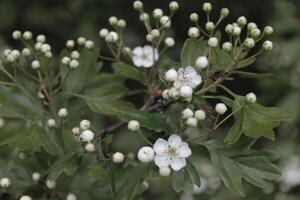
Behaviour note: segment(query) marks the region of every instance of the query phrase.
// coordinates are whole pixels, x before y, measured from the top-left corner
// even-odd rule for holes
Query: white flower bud
[[[22,51],[22,55],[26,57],[30,56],[31,54],[31,52],[29,48],[24,48]]]
[[[173,1],[169,3],[169,7],[170,11],[176,11],[179,7],[178,2],[174,1]]]
[[[248,93],[246,96],[246,98],[247,102],[251,103],[255,103],[257,100],[257,98],[255,94],[251,92],[252,93]]]
[[[12,55],[8,55],[7,58],[6,58],[8,62],[12,63],[16,61],[16,58]]]
[[[32,198],[31,197],[27,195],[22,195],[24,196],[21,196],[19,200],[32,200]]]
[[[24,160],[26,158],[26,154],[23,152],[19,152],[19,156],[18,154],[19,158],[19,159]]]
[[[189,86],[184,86],[180,88],[180,96],[184,98],[191,98],[193,93],[193,91],[191,87]]]
[[[232,24],[228,24],[227,26],[226,24],[225,31],[226,33],[230,35],[233,33],[234,27]]]
[[[78,127],[74,127],[72,130],[72,134],[76,136],[78,136],[80,133],[80,128]]]
[[[50,189],[54,189],[56,186],[56,182],[53,180],[47,180],[46,182],[46,186]]]
[[[168,92],[169,96],[174,99],[176,100],[179,99],[180,95],[180,94],[179,90],[174,87],[173,87],[169,89]]]
[[[233,48],[233,46],[231,42],[225,42],[224,44],[223,42],[222,49],[227,52],[231,52]]]
[[[196,119],[200,121],[201,120],[202,120],[206,119],[206,115],[205,111],[200,109],[201,110],[197,110],[195,111],[195,115],[194,115]]]
[[[135,120],[132,120],[128,122],[128,129],[131,131],[136,131],[140,129],[140,123],[139,122]]]
[[[88,152],[95,152],[95,145],[92,143],[87,143],[85,146],[85,150]]]
[[[69,48],[74,48],[75,44],[75,41],[73,40],[67,40],[66,43],[66,47]]]
[[[51,46],[48,44],[42,44],[41,49],[42,52],[45,53],[49,51],[51,51]]]
[[[56,121],[53,119],[48,119],[47,124],[49,128],[52,128],[56,126]]]
[[[186,108],[186,109],[182,111],[182,118],[185,119],[190,118],[194,116],[194,112],[189,108]]]
[[[128,47],[124,47],[123,50],[124,53],[130,55],[132,54],[132,52],[130,48]]]
[[[233,30],[232,35],[235,36],[240,36],[241,32],[241,28],[239,27],[234,27]]]
[[[167,37],[164,42],[167,47],[173,47],[175,44],[175,42],[173,38],[171,37]]]
[[[153,29],[150,33],[153,37],[154,38],[158,38],[160,35],[160,31],[157,29]]]
[[[21,31],[17,30],[15,30],[12,34],[12,38],[16,40],[20,39],[22,36],[22,35]]]
[[[74,59],[79,59],[80,55],[80,53],[79,52],[75,50],[76,51],[72,51],[71,54],[71,58]]]
[[[119,152],[115,152],[117,153],[114,153],[112,157],[112,161],[115,163],[122,163],[124,160],[124,154]]]
[[[118,19],[117,26],[117,27],[121,28],[125,28],[127,24],[125,20],[121,19],[119,21]]]
[[[99,36],[102,38],[104,38],[109,34],[109,30],[105,28],[102,28],[99,32]]]
[[[105,41],[109,43],[113,43],[118,41],[119,38],[117,33],[113,31],[112,31],[105,37]]]
[[[41,92],[43,91],[38,91],[38,93],[37,94],[40,99],[44,99],[45,97],[45,95]]]
[[[191,117],[187,119],[186,124],[191,127],[197,127],[198,122],[196,118],[192,117]]]
[[[170,98],[169,95],[169,91],[170,90],[166,89],[164,91],[163,89],[162,96],[163,98],[167,100]]]
[[[156,19],[158,19],[162,17],[163,15],[163,11],[161,9],[157,8],[153,10],[153,17]]]
[[[216,103],[215,110],[218,114],[223,115],[227,110],[227,106],[223,103],[218,103],[217,105]]]
[[[69,64],[69,67],[73,69],[77,68],[79,65],[79,64],[78,60],[71,60]]]
[[[266,40],[263,44],[263,50],[268,51],[272,50],[273,46],[273,43],[272,42],[267,40],[267,42]]]
[[[19,50],[14,49],[14,50],[11,51],[11,55],[14,56],[17,60],[20,56],[21,55]]]
[[[46,42],[46,38],[45,35],[41,34],[37,36],[36,41],[39,42],[43,43]]]
[[[8,56],[11,54],[11,50],[9,49],[5,49],[3,53],[3,55],[7,57]]]
[[[58,117],[62,118],[66,118],[68,114],[68,110],[66,108],[62,108],[60,109],[59,109],[58,113]]]
[[[146,13],[141,13],[139,17],[140,21],[144,22],[149,20],[149,15]]]
[[[37,50],[41,50],[43,44],[39,42],[37,42],[34,47],[36,51]]]
[[[84,130],[90,129],[91,124],[89,120],[84,119],[84,121],[83,119],[80,123],[80,127],[83,131]]]
[[[257,28],[257,27],[256,23],[252,22],[249,22],[247,26],[247,28],[250,32],[251,31],[256,28]]]
[[[146,36],[146,40],[149,42],[153,42],[154,38],[151,34],[147,34]]]
[[[0,118],[0,128],[4,127],[5,123],[5,121],[1,116]]]
[[[160,18],[160,22],[163,28],[170,28],[171,26],[171,19],[167,16],[163,16]]]
[[[11,180],[9,178],[5,177],[3,178],[1,178],[0,181],[0,186],[4,188],[8,188],[11,184]]]
[[[210,13],[212,9],[212,7],[211,3],[206,3],[208,2],[204,3],[202,8],[205,13]]]
[[[90,130],[85,130],[80,134],[80,138],[82,142],[91,142],[94,138],[94,133]]]
[[[37,60],[33,60],[35,61],[32,61],[31,65],[33,69],[37,69],[40,68],[40,62]]]
[[[252,49],[250,48],[254,48],[255,44],[255,42],[253,38],[247,38],[244,42],[244,43],[246,47],[247,48]]]
[[[90,40],[87,40],[85,44],[85,47],[88,49],[93,49],[94,47],[94,42]]]
[[[85,45],[86,39],[85,37],[79,37],[77,40],[78,45],[83,46]]]
[[[23,34],[23,39],[26,40],[31,40],[32,38],[32,32],[28,31],[25,31]]]
[[[256,38],[260,37],[261,33],[261,31],[257,28],[253,28],[255,29],[251,30],[250,35],[252,37],[256,39]]]
[[[208,65],[208,60],[206,56],[201,56],[197,58],[196,61],[196,66],[202,69],[206,68]]]
[[[242,16],[238,18],[237,21],[238,25],[243,27],[244,26],[247,24],[247,20],[246,17]]]
[[[198,28],[196,27],[190,27],[188,31],[188,36],[191,38],[198,38],[200,36],[200,32]]]
[[[218,39],[216,37],[213,37],[209,38],[208,42],[208,46],[214,48],[218,46]]]
[[[166,166],[162,166],[164,167],[160,167],[159,170],[159,174],[162,176],[169,176],[171,174],[171,170],[170,167]]]
[[[41,174],[37,172],[34,172],[32,175],[32,179],[35,181],[39,181],[41,177]]]
[[[214,30],[215,28],[215,24],[212,22],[207,22],[205,26],[206,30],[210,32]]]
[[[199,19],[199,17],[197,13],[192,13],[190,16],[190,20],[193,22],[197,22]]]
[[[137,155],[138,160],[143,163],[148,163],[152,161],[153,161],[154,157],[154,152],[153,148],[148,146],[143,146],[145,147],[140,148]]]
[[[274,29],[270,26],[266,26],[264,29],[264,34],[268,35],[272,35],[274,33]]]
[[[172,82],[176,80],[177,78],[178,73],[177,72],[174,68],[170,69],[165,73],[165,79],[168,81]]]
[[[53,56],[52,52],[49,51],[47,52],[43,55],[47,58],[52,58]]]
[[[117,17],[113,16],[112,16],[110,17],[109,17],[108,21],[111,26],[113,26],[117,25],[118,21]]]
[[[143,9],[143,3],[142,2],[137,0],[138,1],[134,1],[133,6],[134,9],[140,11]]]
[[[77,200],[77,198],[75,194],[71,193],[69,193],[66,198],[66,200]]]
[[[64,57],[61,59],[61,63],[65,65],[68,65],[70,63],[71,59],[68,57]]]
[[[227,17],[229,14],[229,9],[227,8],[222,8],[220,11],[220,17],[223,18]]]

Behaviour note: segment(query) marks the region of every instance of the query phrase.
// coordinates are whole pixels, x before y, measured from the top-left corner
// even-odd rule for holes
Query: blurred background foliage
[[[257,148],[264,146],[274,149],[281,155],[280,166],[282,170],[282,178],[275,184],[271,183],[268,189],[262,191],[251,186],[247,188],[249,196],[244,199],[255,200],[267,199],[284,200],[300,200],[300,137],[299,133],[300,123],[300,59],[299,55],[300,49],[300,21],[299,14],[300,0],[230,0],[222,1],[212,0],[211,2],[214,6],[214,16],[217,20],[220,8],[225,7],[230,9],[231,15],[226,20],[224,24],[235,21],[237,17],[243,15],[247,17],[248,21],[255,21],[261,28],[268,24],[274,27],[275,33],[272,39],[275,45],[273,51],[260,59],[248,70],[274,74],[270,78],[238,80],[227,85],[238,93],[245,94],[251,91],[256,93],[260,102],[269,105],[292,106],[297,114],[293,120],[282,125],[278,130],[278,134],[275,142],[261,141],[257,144]],[[66,39],[74,39],[80,36],[84,36],[95,41],[101,46],[101,42],[98,36],[99,28],[108,27],[107,18],[113,15],[125,19],[128,23],[126,34],[127,43],[134,46],[145,42],[145,31],[141,23],[138,23],[138,15],[132,8],[132,1],[126,0],[0,0],[0,52],[5,48],[16,45],[11,38],[12,31],[16,29],[23,30],[29,30],[36,34],[41,33],[46,35],[54,51],[58,54],[60,49],[64,48]],[[238,199],[233,196],[223,187],[221,182],[209,163],[208,157],[203,149],[199,149],[200,154],[194,154],[194,158],[197,162],[197,166],[200,171],[202,180],[202,187],[195,190],[193,194],[180,196],[171,191],[170,180],[151,180],[143,184],[145,192],[141,195],[143,199],[177,199],[188,200],[197,199],[220,200],[231,200]],[[31,158],[24,159],[19,152],[10,152],[8,155],[7,150],[0,150],[0,177],[9,174],[17,177],[23,187],[31,184],[31,173],[35,171],[37,167]],[[170,56],[177,60],[182,45],[186,37],[188,28],[191,24],[189,20],[189,14],[196,11],[199,15],[203,1],[197,0],[179,0],[181,8],[172,21],[174,31],[171,35],[176,38],[176,47],[170,52]],[[59,185],[63,190],[72,191],[77,194],[79,199],[105,199],[105,195],[97,185],[91,183],[84,173],[78,172],[78,176],[74,179],[64,179]],[[114,147],[127,152],[136,152],[136,149],[132,149],[130,144],[138,142],[138,138],[134,134],[124,133],[119,138]],[[150,12],[157,7],[167,9],[169,1],[144,0],[146,11]],[[19,129],[14,123],[9,123],[5,129],[1,130],[1,137]],[[101,117],[93,119],[100,121],[96,126],[101,127]]]

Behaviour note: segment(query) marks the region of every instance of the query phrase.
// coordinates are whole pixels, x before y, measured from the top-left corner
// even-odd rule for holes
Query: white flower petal
[[[147,68],[152,67],[154,63],[152,58],[150,59],[144,59],[143,61],[143,65],[142,63],[143,67]]]
[[[175,158],[171,160],[170,163],[171,167],[174,171],[178,171],[184,167],[186,166],[186,160],[183,158]]]
[[[144,56],[143,55],[143,48],[141,47],[138,47],[134,48],[133,52],[132,50],[133,55],[140,57]]]
[[[137,56],[133,56],[132,58],[133,62],[136,67],[141,67],[143,64],[143,59]]]
[[[168,139],[168,141],[169,145],[175,148],[179,147],[182,143],[182,141],[181,137],[175,134],[171,135]]]
[[[178,147],[177,152],[179,157],[187,158],[188,157],[192,154],[191,150],[186,142],[184,142]]]
[[[167,141],[163,139],[159,138],[160,139],[156,140],[155,145],[154,143],[153,148],[156,154],[160,155],[164,154],[167,150],[169,145]]]
[[[162,167],[169,166],[170,163],[167,156],[160,155],[156,155],[154,159],[154,163],[159,167]]]
[[[178,89],[179,89],[183,86],[181,82],[182,81],[177,80],[175,82],[174,80],[173,86]]]

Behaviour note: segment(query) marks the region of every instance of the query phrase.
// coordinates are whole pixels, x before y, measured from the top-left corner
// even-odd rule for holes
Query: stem
[[[231,90],[224,86],[225,85],[220,84],[219,87],[221,88],[233,97],[236,97],[236,94],[231,91]]]
[[[140,131],[142,130],[138,130],[137,132],[145,142],[147,142],[149,145],[153,146],[153,143],[149,141],[145,135]]]
[[[238,108],[226,117],[219,123],[215,126],[214,127],[213,129],[215,130],[216,129],[225,122],[232,116],[238,112],[238,111],[244,107],[245,106],[239,106]]]

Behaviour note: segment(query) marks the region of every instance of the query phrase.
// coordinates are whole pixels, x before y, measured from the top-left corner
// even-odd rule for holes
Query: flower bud
[[[226,33],[230,35],[233,33],[234,27],[232,24],[228,24],[227,26],[226,24],[225,31]]]
[[[257,26],[254,22],[250,22],[249,24],[248,22],[247,28],[250,32],[251,31],[256,28],[257,28]]]
[[[174,68],[170,69],[165,73],[165,79],[168,81],[172,82],[176,80],[177,78],[178,73],[177,72]]]
[[[115,152],[117,153],[114,153],[112,157],[112,161],[115,163],[122,163],[124,160],[124,154],[119,152]]]
[[[45,43],[46,42],[46,38],[45,35],[41,34],[37,36],[36,41],[38,42]]]
[[[24,48],[22,51],[22,55],[26,57],[30,56],[31,54],[31,50],[28,48]]]
[[[35,181],[39,181],[41,177],[41,174],[37,172],[34,172],[32,175],[32,179]]]
[[[170,11],[174,11],[173,12],[177,10],[179,7],[179,6],[178,2],[174,1],[173,1],[169,3],[169,7]]]
[[[94,138],[94,133],[90,130],[85,130],[80,134],[80,138],[82,142],[91,142]]]
[[[56,182],[53,180],[47,180],[46,182],[46,186],[50,189],[54,189],[56,186]]]
[[[82,130],[86,130],[90,128],[91,125],[89,120],[84,119],[84,121],[83,119],[80,123],[80,127]]]
[[[21,153],[20,151],[18,157],[19,155],[19,159],[24,160],[25,159],[27,155],[25,153],[21,151]]]
[[[255,103],[257,100],[257,98],[255,94],[251,92],[252,93],[248,93],[246,96],[246,98],[247,102],[251,103]]]
[[[104,28],[103,28],[99,31],[99,35],[101,38],[105,38],[109,33],[108,29]]]
[[[90,40],[87,40],[85,44],[85,47],[88,49],[93,49],[94,47],[94,42]]]
[[[167,100],[170,98],[169,95],[169,91],[170,90],[166,89],[164,91],[163,89],[162,96],[163,98]]]
[[[149,42],[153,42],[154,38],[153,35],[149,34],[146,35],[146,40]]]
[[[8,188],[11,184],[11,180],[9,178],[5,177],[3,178],[1,178],[0,181],[0,186],[4,188]]]
[[[19,200],[32,200],[32,198],[30,196],[26,195],[22,195]]]
[[[85,45],[86,39],[85,37],[79,37],[77,40],[78,45],[82,46]]]
[[[121,28],[125,28],[127,24],[125,20],[121,19],[119,21],[118,19],[117,26],[117,27]]]
[[[250,35],[252,37],[256,39],[256,38],[260,37],[261,33],[261,31],[257,28],[253,28],[255,29],[251,30]]]
[[[191,98],[193,93],[193,91],[191,87],[187,86],[183,86],[182,88],[181,86],[179,93],[180,91],[180,96],[184,98]]]
[[[200,121],[201,120],[202,120],[206,119],[206,115],[205,111],[200,109],[201,110],[197,110],[195,111],[195,115],[194,115],[196,119]]]
[[[45,53],[49,51],[51,51],[51,46],[48,44],[42,44],[41,49],[42,52]]]
[[[163,28],[170,28],[171,26],[171,19],[167,16],[163,16],[160,18],[160,22]]]
[[[159,174],[162,176],[169,176],[171,174],[171,170],[170,167],[166,166],[162,166],[164,167],[160,167],[159,170]]]
[[[238,25],[242,27],[246,25],[247,24],[247,20],[246,17],[242,16],[238,18],[237,21]]]
[[[134,9],[138,11],[142,11],[143,9],[143,3],[142,2],[137,0],[138,1],[134,1],[133,6]]]
[[[160,35],[160,31],[157,29],[153,29],[150,33],[153,37],[154,38],[158,38]]]
[[[198,28],[196,27],[190,27],[188,31],[188,36],[191,38],[198,38],[200,36],[200,32]]]
[[[140,123],[139,122],[135,120],[131,120],[130,122],[129,120],[128,127],[129,130],[134,132],[140,129]]]
[[[12,63],[16,61],[16,58],[12,55],[8,55],[7,58],[6,58],[9,63]]]
[[[56,121],[53,119],[48,119],[47,124],[49,128],[54,128],[56,125]]]
[[[212,7],[211,3],[206,3],[208,2],[204,3],[202,8],[205,13],[209,14],[211,12],[212,8]]]
[[[154,152],[153,148],[148,146],[145,146],[140,149],[139,150],[137,156],[138,160],[143,163],[148,163],[152,161],[153,161],[154,157]]]
[[[140,21],[145,22],[149,20],[149,15],[146,13],[141,13],[139,17]]]
[[[192,117],[191,117],[187,119],[186,124],[191,127],[197,127],[198,122],[196,118]]]
[[[199,17],[197,13],[192,13],[190,16],[190,20],[193,22],[197,22],[199,19]]]
[[[5,121],[1,116],[0,118],[0,128],[4,127],[5,123]]]
[[[35,61],[32,61],[31,65],[33,69],[39,69],[40,67],[40,62],[37,60],[33,60]]]
[[[227,52],[231,52],[233,48],[233,46],[231,42],[225,42],[224,44],[223,42],[222,49]]]
[[[202,69],[206,68],[208,65],[208,60],[206,56],[201,56],[197,58],[196,61],[196,66]]]
[[[20,39],[22,36],[22,35],[21,31],[17,30],[15,30],[12,34],[12,38],[16,40]]]
[[[239,27],[234,27],[233,30],[232,35],[238,37],[236,36],[240,36],[241,32],[241,28]]]
[[[70,63],[71,59],[68,57],[64,57],[61,59],[61,63],[64,65],[68,65]]]
[[[87,143],[85,146],[85,150],[88,152],[95,152],[95,145],[92,143]]]
[[[111,26],[113,26],[117,25],[118,21],[117,17],[113,16],[112,16],[110,17],[109,17],[108,21]]]
[[[78,135],[80,134],[80,128],[78,127],[74,127],[72,130],[72,134],[77,136]]]
[[[32,32],[28,31],[25,31],[23,34],[23,39],[26,40],[31,40],[32,38]]]
[[[274,32],[273,28],[270,26],[266,26],[264,29],[264,34],[267,35],[272,35]]]
[[[11,54],[11,50],[9,49],[5,49],[3,53],[5,57],[6,55],[6,57],[9,56]]]
[[[185,119],[190,118],[194,116],[194,112],[189,108],[186,108],[186,109],[182,111],[182,118]]]
[[[34,45],[35,50],[41,50],[42,46],[42,43],[38,42]]]
[[[78,60],[71,60],[69,64],[69,67],[73,69],[76,69],[79,65],[79,64]]]
[[[71,58],[74,59],[79,59],[80,55],[80,53],[79,52],[75,50],[76,51],[72,51],[71,54]]]
[[[105,41],[109,43],[113,43],[118,41],[119,37],[117,33],[113,31],[112,31],[105,37]]]
[[[68,110],[66,108],[62,108],[60,109],[59,109],[58,113],[58,117],[61,118],[66,118],[68,114]]]
[[[223,18],[227,17],[229,14],[229,9],[227,8],[222,8],[220,12],[220,17]]]
[[[77,198],[75,194],[71,193],[69,193],[66,198],[66,200],[77,200]]]
[[[19,50],[14,49],[14,50],[11,51],[11,55],[14,56],[17,60],[19,58],[21,54],[20,54]]]
[[[173,38],[171,37],[167,37],[164,42],[166,43],[164,44],[168,47],[173,47],[175,44],[175,42]]]
[[[253,38],[248,38],[244,41],[245,47],[249,49],[254,48],[255,44],[255,42]]]
[[[216,37],[213,37],[209,38],[208,42],[208,46],[214,48],[218,46],[218,39]]]
[[[215,28],[215,24],[212,22],[207,22],[205,26],[206,30],[210,32],[214,30]]]
[[[180,92],[178,91],[179,90],[174,87],[171,88],[167,91],[170,93],[168,93],[170,97],[176,100],[179,99],[180,95]]]
[[[223,115],[225,112],[226,114],[227,108],[227,106],[223,103],[218,103],[217,105],[216,103],[215,110],[218,114]]]
[[[161,9],[157,8],[153,10],[153,17],[156,19],[158,19],[162,17],[163,15],[163,11]]]
[[[267,42],[266,40],[263,44],[263,50],[268,51],[272,50],[273,46],[273,43],[272,42],[267,40]]]
[[[66,43],[66,47],[69,48],[74,48],[75,44],[75,41],[73,40],[67,40]]]

